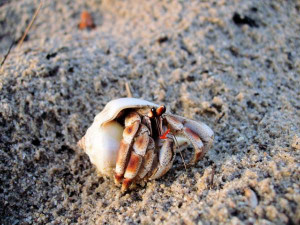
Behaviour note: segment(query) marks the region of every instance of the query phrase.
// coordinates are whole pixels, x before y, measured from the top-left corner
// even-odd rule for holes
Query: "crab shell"
[[[95,117],[94,122],[96,122],[101,126],[106,123],[115,119],[119,114],[122,110],[132,108],[146,108],[159,107],[158,105],[148,101],[142,99],[130,98],[121,98],[113,100],[106,104],[105,108]]]
[[[107,103],[104,109],[100,113],[96,115],[92,125],[89,127],[85,135],[78,143],[78,144],[88,155],[92,163],[97,167],[98,171],[101,175],[110,177],[113,176],[116,163],[117,155],[122,137],[123,130],[124,128],[117,122],[115,120],[120,114],[124,109],[135,108],[143,108],[148,109],[154,107],[158,107],[158,105],[148,101],[140,99],[132,98],[120,98],[111,101]]]

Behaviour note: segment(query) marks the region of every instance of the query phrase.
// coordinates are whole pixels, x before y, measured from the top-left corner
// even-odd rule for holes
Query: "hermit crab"
[[[122,186],[122,192],[127,191],[131,185],[145,181],[160,178],[172,167],[176,154],[186,148],[188,144],[192,144],[194,149],[192,158],[190,158],[189,165],[195,164],[198,160],[202,158],[212,144],[214,136],[213,131],[206,124],[192,120],[166,112],[165,106],[159,106],[151,102],[145,100],[133,98],[119,98],[109,102],[102,111],[94,119],[93,123],[88,129],[85,135],[77,144],[88,154],[91,161],[97,168],[100,174],[106,176],[114,178],[116,184]]]

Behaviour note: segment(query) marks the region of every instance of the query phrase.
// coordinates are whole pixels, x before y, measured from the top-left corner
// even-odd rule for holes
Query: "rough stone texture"
[[[195,224],[300,224],[299,144],[300,132],[300,78],[300,1],[259,1],[125,1],[107,0],[73,1],[46,0],[26,40],[20,49],[13,48],[0,72],[0,224],[102,224]],[[96,115],[110,99],[126,96],[125,82],[131,83],[134,96],[167,105],[174,113],[205,122],[216,132],[215,143],[212,149],[198,165],[185,171],[179,156],[173,168],[161,179],[150,182],[123,196],[111,180],[98,177],[88,158],[76,145]],[[19,38],[30,20],[38,4],[37,0],[13,0],[0,2],[0,47],[1,61],[12,40]],[[82,10],[88,10],[95,19],[96,29],[83,31],[76,29]],[[210,181],[214,170],[213,186]]]

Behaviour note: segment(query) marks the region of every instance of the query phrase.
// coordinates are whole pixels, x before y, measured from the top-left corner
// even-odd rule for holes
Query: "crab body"
[[[89,156],[91,161],[102,175],[114,178],[116,184],[122,184],[122,191],[126,191],[132,183],[160,178],[172,167],[176,153],[184,149],[188,144],[192,144],[194,148],[194,153],[189,163],[191,165],[195,164],[198,160],[202,158],[213,142],[213,132],[205,123],[198,122],[166,112],[164,106],[159,106],[153,103],[141,99],[131,98],[121,98],[110,101],[100,113],[95,118],[93,123],[84,136],[78,143],[85,151]]]

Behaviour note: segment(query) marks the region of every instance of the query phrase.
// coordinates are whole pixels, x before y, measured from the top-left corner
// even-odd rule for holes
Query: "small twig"
[[[214,178],[216,166],[215,163],[212,168],[211,177],[209,185],[210,189],[212,189],[214,184]]]
[[[225,112],[223,112],[219,117],[217,120],[217,122],[218,124],[225,115]]]
[[[0,67],[2,67],[3,66],[11,51],[11,50],[16,43],[18,42],[18,44],[17,48],[20,48],[30,29],[42,5],[42,0],[41,0],[37,9],[34,14],[30,23],[27,27],[22,37],[12,41],[11,45],[10,46],[1,63]]]
[[[42,5],[42,0],[41,0],[38,7],[35,12],[31,20],[24,33],[17,46],[18,49],[22,46],[23,42],[27,35],[37,16],[39,12]]]
[[[132,94],[131,90],[130,85],[127,81],[125,84],[126,92],[127,90],[127,95],[128,97],[132,98]]]
[[[16,42],[14,41],[13,40],[9,48],[2,61],[0,67],[2,67],[8,56],[9,55],[12,48]]]

